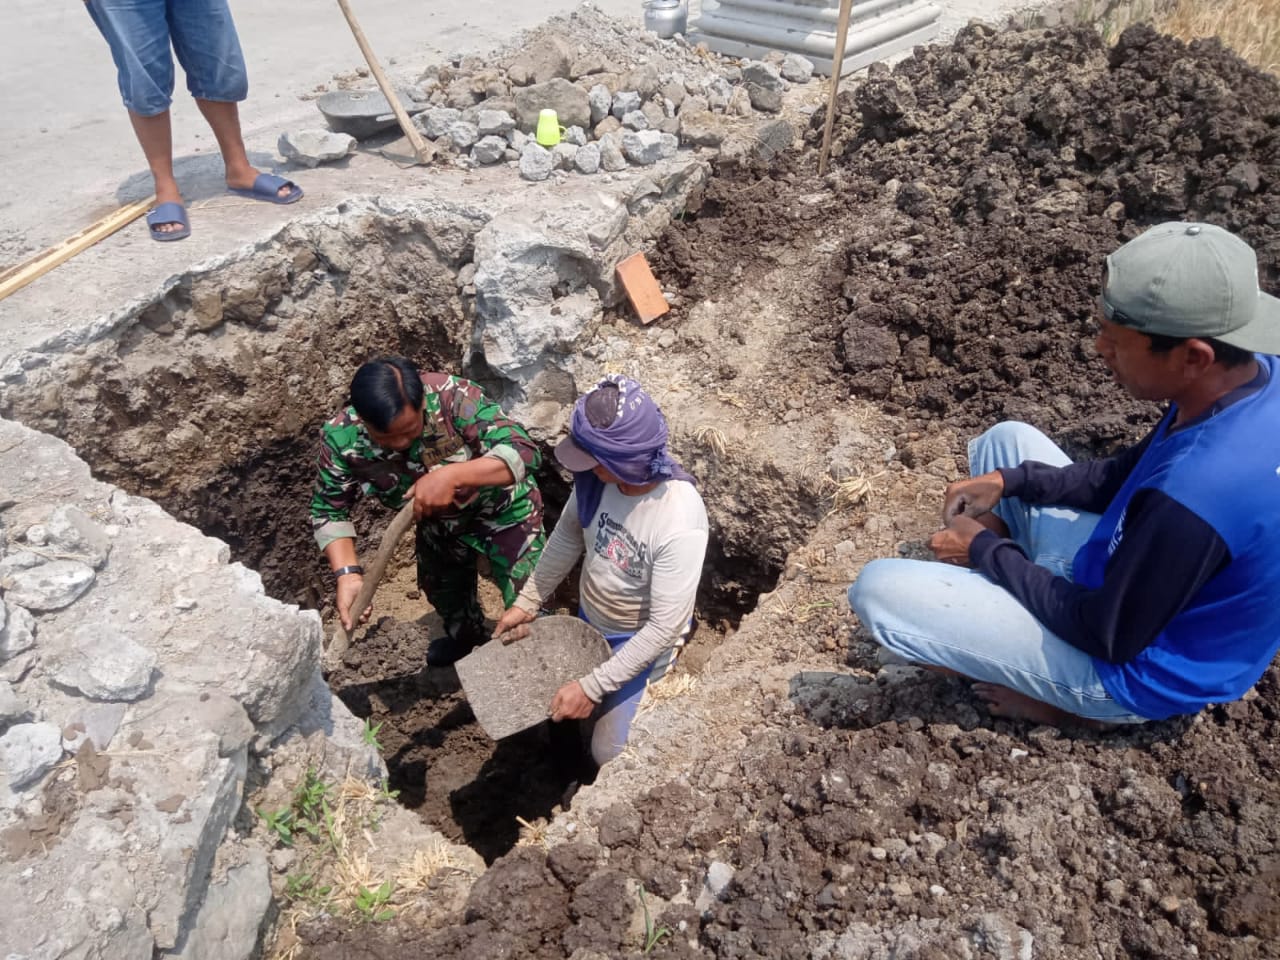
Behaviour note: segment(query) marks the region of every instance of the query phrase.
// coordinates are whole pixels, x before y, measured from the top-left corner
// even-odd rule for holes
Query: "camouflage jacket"
[[[376,445],[352,406],[324,424],[310,511],[313,533],[321,551],[335,540],[356,537],[349,513],[361,493],[377,497],[388,508],[399,510],[413,484],[430,469],[444,463],[461,462],[485,455],[498,458],[509,467],[516,481],[507,487],[479,487],[471,498],[451,513],[436,516],[445,524],[462,526],[471,519],[484,518],[491,529],[504,529],[525,521],[534,508],[528,494],[537,488],[533,474],[541,464],[541,453],[524,428],[509,418],[473,381],[441,373],[424,373],[424,423],[422,436],[402,453]]]

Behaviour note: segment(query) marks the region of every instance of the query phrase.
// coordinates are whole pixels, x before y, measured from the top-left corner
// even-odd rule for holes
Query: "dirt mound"
[[[878,670],[867,643],[848,639],[850,620],[819,590],[824,564],[916,534],[936,508],[901,483],[902,516],[867,515],[860,530],[824,526],[797,556],[816,588],[790,621],[760,614],[750,655],[758,669],[832,650],[820,711],[794,689],[787,703],[720,705],[742,732],[657,787],[591,814],[585,841],[513,850],[475,886],[460,924],[414,938],[401,931],[353,930],[313,941],[311,956],[599,957],[642,954],[635,881],[652,897],[652,955],[793,958],[1280,957],[1280,840],[1275,783],[1280,767],[1280,676],[1273,667],[1248,700],[1124,733],[1069,735],[985,718],[964,685],[901,667]],[[1264,286],[1280,282],[1279,156],[1280,86],[1211,42],[1186,46],[1138,26],[1109,50],[1087,29],[998,34],[976,26],[841,95],[834,170],[820,181],[813,149],[767,169],[725,166],[683,223],[673,224],[652,258],[658,276],[687,300],[747,303],[750,287],[804,327],[755,371],[733,369],[726,349],[709,370],[720,393],[739,392],[757,419],[818,431],[823,398],[797,397],[800,374],[840,401],[850,393],[879,402],[883,421],[864,425],[870,439],[899,430],[886,472],[939,464],[972,432],[1008,416],[1036,422],[1078,455],[1104,451],[1143,432],[1157,411],[1123,396],[1092,352],[1092,315],[1104,255],[1151,223],[1177,218],[1209,219],[1245,236],[1261,253]],[[709,874],[718,877],[718,895],[694,904]],[[805,282],[775,286],[791,267]]]

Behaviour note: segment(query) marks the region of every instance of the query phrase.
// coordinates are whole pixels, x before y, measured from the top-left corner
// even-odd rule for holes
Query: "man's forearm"
[[[465,462],[448,464],[440,468],[441,472],[448,471],[451,479],[459,486],[470,487],[496,487],[509,486],[515,482],[515,478],[510,467],[500,458],[493,456],[482,456]]]
[[[354,538],[343,538],[331,542],[323,551],[329,563],[330,570],[337,570],[343,567],[357,564],[358,562]]]

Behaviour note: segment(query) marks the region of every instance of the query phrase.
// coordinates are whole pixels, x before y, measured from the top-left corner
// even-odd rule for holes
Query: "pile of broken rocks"
[[[739,129],[751,131],[743,139],[756,154],[778,152],[790,146],[796,134],[791,124],[779,117],[790,85],[810,82],[815,66],[800,55],[775,53],[764,61],[734,62],[689,44],[683,37],[664,41],[636,26],[609,19],[588,7],[567,18],[550,21],[511,50],[493,57],[461,56],[425,71],[410,92],[421,108],[412,121],[430,142],[437,158],[468,168],[507,162],[526,180],[540,181],[572,171],[587,175],[650,165],[674,155],[679,147],[720,149]],[[560,126],[560,142],[547,149],[533,137],[541,110],[555,110]],[[750,120],[759,113],[771,119],[754,129]]]

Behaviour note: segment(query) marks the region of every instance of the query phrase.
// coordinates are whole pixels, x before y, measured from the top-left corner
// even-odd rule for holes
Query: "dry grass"
[[[1154,20],[1158,29],[1185,41],[1199,38],[1216,37],[1250,63],[1269,73],[1280,73],[1280,0],[1179,0],[1175,8]]]

